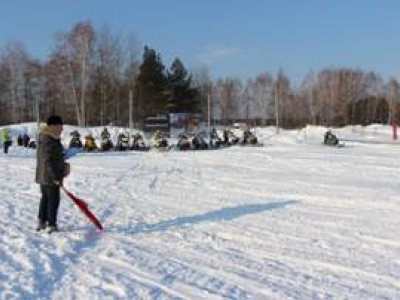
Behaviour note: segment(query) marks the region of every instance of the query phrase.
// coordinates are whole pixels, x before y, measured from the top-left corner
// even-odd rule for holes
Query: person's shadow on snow
[[[135,225],[129,227],[119,226],[114,227],[111,231],[115,231],[123,233],[133,234],[163,231],[173,228],[183,227],[189,225],[194,225],[199,223],[210,222],[228,221],[233,219],[252,214],[258,214],[267,211],[285,208],[287,205],[291,205],[300,202],[293,200],[289,200],[287,201],[273,202],[257,204],[249,204],[232,207],[222,208],[218,210],[202,214],[178,217],[170,220],[164,221],[154,224],[147,224],[143,223]]]

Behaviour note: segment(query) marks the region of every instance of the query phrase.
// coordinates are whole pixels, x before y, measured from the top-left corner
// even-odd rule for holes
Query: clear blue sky
[[[22,41],[30,54],[39,59],[45,58],[54,44],[53,36],[58,31],[69,31],[72,25],[80,21],[90,21],[97,28],[108,24],[114,33],[134,33],[142,45],[146,44],[160,52],[165,65],[169,66],[174,57],[179,57],[189,70],[199,68],[206,64],[212,77],[229,76],[245,79],[253,77],[266,70],[274,74],[281,68],[286,72],[295,84],[300,82],[310,69],[317,71],[327,67],[346,67],[379,72],[386,80],[391,76],[400,77],[400,0],[157,0],[84,0],[80,1],[44,0],[33,1],[27,0],[2,1],[0,12],[0,48],[8,41],[18,40]]]

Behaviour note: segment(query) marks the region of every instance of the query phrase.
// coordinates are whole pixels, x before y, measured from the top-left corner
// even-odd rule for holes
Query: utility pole
[[[128,138],[129,144],[131,141],[132,130],[133,124],[132,119],[133,103],[133,99],[132,90],[129,90],[129,133]]]
[[[209,92],[208,94],[207,100],[208,116],[208,130],[210,133],[211,123],[211,97]]]
[[[39,89],[42,88],[38,85],[41,83],[37,82],[35,79],[30,82],[31,94],[31,96],[35,102],[35,110],[37,127],[36,142],[38,142],[39,129],[40,125],[40,104]]]
[[[35,102],[36,106],[36,115],[37,129],[39,129],[40,121],[39,105],[39,97],[36,96],[35,99],[36,97],[35,101],[36,100]]]
[[[276,87],[276,88],[274,95],[275,105],[275,109],[276,127],[276,134],[279,134],[279,92],[280,94],[279,82]]]
[[[249,125],[249,104],[250,98],[248,94],[247,87],[246,89],[246,93],[245,91],[246,99],[246,123],[248,127]]]

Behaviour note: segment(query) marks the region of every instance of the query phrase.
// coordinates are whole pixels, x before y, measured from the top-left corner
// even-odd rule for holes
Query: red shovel
[[[78,198],[64,187],[63,186],[61,187],[63,190],[69,197],[79,208],[87,217],[94,225],[96,228],[102,231],[103,229],[103,227],[99,221],[93,213],[89,210],[88,205],[84,200]]]

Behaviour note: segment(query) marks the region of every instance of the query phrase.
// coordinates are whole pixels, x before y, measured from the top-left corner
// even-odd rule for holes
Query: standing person
[[[40,185],[41,197],[39,208],[37,232],[38,231],[48,228],[48,233],[50,233],[58,231],[57,222],[57,215],[60,202],[60,188],[63,183],[63,179],[69,172],[69,164],[65,163],[64,159],[63,150],[64,150],[60,140],[63,127],[63,122],[60,116],[55,115],[48,118],[45,125],[41,130],[39,134],[37,155],[36,182]]]
[[[8,153],[8,149],[11,145],[12,143],[10,135],[10,130],[7,128],[3,128],[2,130],[2,134],[3,150],[6,155]]]
[[[29,145],[30,138],[27,132],[25,132],[22,137],[23,145],[24,147],[28,147]]]

